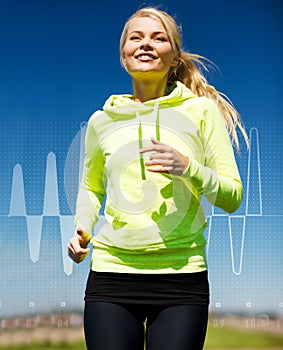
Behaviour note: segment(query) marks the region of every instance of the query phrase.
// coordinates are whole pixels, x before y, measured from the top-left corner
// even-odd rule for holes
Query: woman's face
[[[161,79],[168,76],[168,73],[171,67],[176,65],[178,61],[178,53],[174,52],[165,29],[161,22],[156,19],[148,17],[139,17],[131,20],[126,38],[125,44],[122,51],[122,61],[126,69],[131,76],[137,79],[147,76],[151,79]]]

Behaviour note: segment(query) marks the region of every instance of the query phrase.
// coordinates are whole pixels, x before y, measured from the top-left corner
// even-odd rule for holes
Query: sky
[[[233,220],[233,235],[229,237],[229,219],[216,214],[211,219],[211,231],[207,232],[209,245],[208,257],[211,286],[211,308],[218,311],[267,312],[283,314],[282,237],[282,187],[280,182],[282,165],[282,97],[283,79],[282,60],[283,48],[282,39],[283,5],[280,0],[196,1],[127,1],[111,2],[83,0],[12,0],[8,2],[0,0],[0,123],[2,134],[0,141],[0,283],[0,315],[48,311],[63,308],[74,309],[82,307],[84,286],[88,270],[89,259],[75,267],[66,262],[64,243],[68,237],[61,232],[60,219],[74,214],[75,188],[70,196],[79,166],[78,149],[83,125],[94,111],[101,108],[106,98],[113,93],[131,93],[131,81],[121,66],[119,59],[119,38],[124,24],[128,17],[140,7],[153,5],[170,12],[182,27],[184,50],[207,57],[218,67],[211,70],[207,76],[210,83],[229,97],[239,111],[252,140],[250,154],[242,144],[242,153],[237,159],[245,190],[244,202]],[[44,209],[47,169],[51,169],[51,187],[54,191],[54,204],[58,210],[48,214]],[[19,194],[23,189],[25,210],[16,209],[14,201],[11,210],[13,181],[17,178]],[[43,213],[41,230],[28,237],[28,221],[30,217],[40,217]],[[38,256],[32,260],[34,243],[32,238],[36,237],[39,245]],[[56,164],[47,162],[56,156]],[[52,168],[56,176],[52,176]]]

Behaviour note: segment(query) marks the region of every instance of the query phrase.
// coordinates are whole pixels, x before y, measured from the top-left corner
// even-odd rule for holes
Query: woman
[[[209,85],[198,67],[201,63],[201,57],[181,51],[180,33],[174,19],[167,13],[154,8],[142,8],[132,15],[125,25],[120,42],[121,63],[132,78],[133,95],[113,95],[106,101],[102,111],[96,111],[89,120],[85,143],[86,149],[84,173],[77,200],[76,233],[69,243],[69,255],[77,263],[81,262],[89,252],[88,244],[91,240],[93,252],[85,296],[85,333],[88,350],[143,350],[145,342],[147,350],[198,350],[203,348],[207,326],[209,297],[204,231],[206,223],[200,202],[203,195],[211,203],[230,213],[238,208],[242,199],[242,186],[229,136],[238,148],[237,127],[241,130],[247,142],[247,136],[235,109],[213,86]],[[92,237],[93,228],[98,219],[100,210],[106,194],[106,199],[104,211],[106,222],[96,236]]]

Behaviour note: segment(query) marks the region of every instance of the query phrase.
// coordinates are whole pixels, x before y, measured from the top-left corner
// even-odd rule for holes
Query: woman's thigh
[[[85,302],[84,323],[85,337],[88,350],[144,350],[144,327],[142,318],[140,318],[134,307],[106,302]]]
[[[148,316],[146,336],[147,350],[202,350],[205,339],[208,317],[208,307],[200,305],[175,305],[177,306],[158,307]]]

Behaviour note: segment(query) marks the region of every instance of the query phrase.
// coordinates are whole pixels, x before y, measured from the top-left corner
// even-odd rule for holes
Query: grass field
[[[262,349],[275,350],[283,349],[283,336],[282,332],[276,332],[256,331],[252,329],[237,329],[237,328],[224,325],[219,327],[210,323],[208,330],[206,342],[205,346],[205,350],[214,349],[224,350],[225,349],[247,349],[245,350]],[[50,349],[55,350],[86,350],[82,336],[80,339],[71,341],[61,340],[44,340],[41,342],[37,342],[14,345],[11,344],[4,346],[0,344],[0,350],[46,350]],[[72,334],[72,329],[69,329],[70,335]],[[48,331],[52,334],[52,328]],[[26,331],[26,336],[28,336],[28,331]]]
[[[205,349],[258,349],[270,349],[274,348],[279,349],[283,349],[283,334],[278,333],[274,333],[262,331],[257,331],[250,329],[245,330],[232,328],[226,326],[219,328],[213,327],[211,324],[208,329],[205,347]]]

